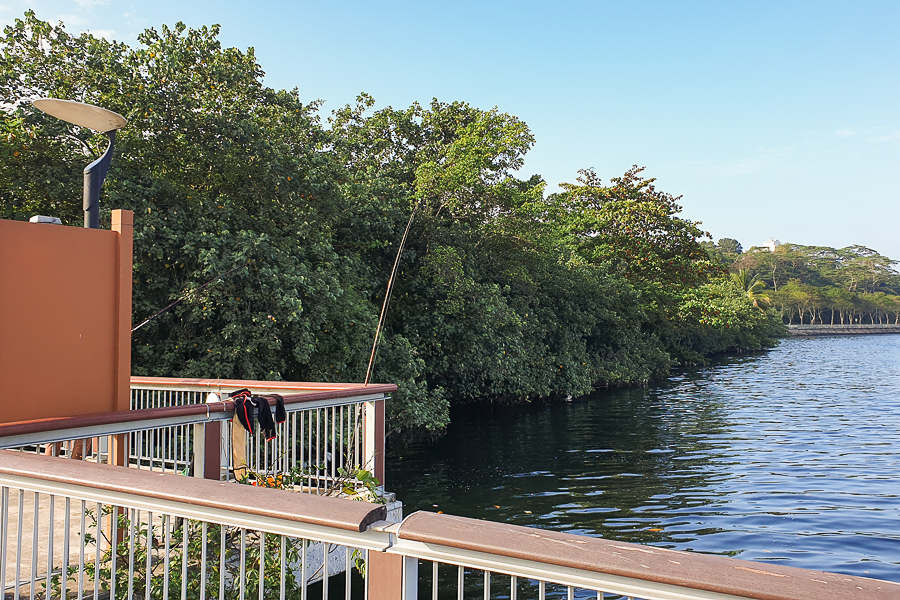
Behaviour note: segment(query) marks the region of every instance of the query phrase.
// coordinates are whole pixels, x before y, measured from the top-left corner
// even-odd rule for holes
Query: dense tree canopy
[[[534,138],[526,124],[514,116],[457,102],[378,109],[366,94],[321,122],[317,103],[301,104],[297,93],[266,88],[253,52],[221,47],[217,27],[190,29],[182,24],[144,32],[137,49],[84,34],[75,37],[29,13],[0,38],[0,90],[6,99],[0,136],[0,217],[18,219],[46,213],[78,226],[81,168],[104,148],[103,137],[35,111],[29,100],[47,96],[90,102],[123,114],[127,119],[101,201],[107,223],[111,206],[135,210],[134,314],[137,321],[180,297],[186,301],[133,334],[135,374],[339,381],[361,381],[399,240],[414,213],[407,243],[403,251],[374,378],[399,383],[399,392],[389,405],[392,429],[439,429],[447,423],[451,402],[513,401],[586,393],[597,386],[635,384],[666,373],[674,365],[723,351],[765,348],[780,332],[778,320],[733,281],[703,247],[700,224],[679,217],[678,199],[661,191],[635,167],[605,186],[590,169],[557,194],[546,195],[541,177],[517,178]],[[229,274],[206,288],[200,286],[221,273]]]
[[[788,323],[821,323],[838,324],[861,323],[900,323],[900,276],[894,267],[897,262],[867,247],[855,245],[839,249],[821,246],[807,246],[787,243],[777,247],[775,252],[753,247],[735,261],[733,268],[742,270],[766,286],[768,296],[777,312]]]

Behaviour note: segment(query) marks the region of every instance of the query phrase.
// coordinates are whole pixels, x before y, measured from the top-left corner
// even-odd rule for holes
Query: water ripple
[[[615,391],[560,405],[522,407],[491,413],[455,414],[449,434],[434,445],[416,444],[390,451],[387,484],[405,503],[409,512],[420,508],[622,540],[900,581],[900,454],[900,335],[788,340],[768,354],[731,359],[699,370],[677,374],[649,388]]]

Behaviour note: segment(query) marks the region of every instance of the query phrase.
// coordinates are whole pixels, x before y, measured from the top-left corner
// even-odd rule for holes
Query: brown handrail
[[[620,576],[761,600],[894,600],[900,597],[900,584],[892,582],[766,563],[759,563],[726,557],[685,552],[565,533],[427,512],[417,512],[404,519],[397,536],[401,539],[537,562],[544,564]]]
[[[149,498],[175,501],[201,507],[240,512],[246,514],[362,532],[371,524],[386,519],[386,508],[382,505],[310,494],[300,494],[287,490],[267,489],[172,474],[154,473],[137,469],[125,469],[113,466],[44,456],[39,456],[0,449],[0,473],[43,481],[79,486],[97,490],[119,492]]]
[[[130,385],[167,386],[194,386],[207,388],[211,390],[223,388],[229,389],[256,388],[271,390],[298,391],[309,391],[342,390],[357,389],[366,391],[389,384],[373,384],[321,382],[264,381],[254,380],[181,378],[132,376]],[[390,384],[391,391],[395,391],[397,386]]]
[[[230,401],[102,413],[78,416],[41,419],[0,424],[0,438],[21,435],[145,421],[159,419],[209,415],[217,413],[229,413],[234,411],[234,403]],[[373,394],[386,394],[396,390],[398,386],[391,384],[381,384],[365,386],[355,383],[351,388],[348,384],[338,384],[346,387],[304,393],[283,395],[285,405],[307,403],[321,400],[336,399]],[[275,400],[270,400],[270,404],[274,404]]]

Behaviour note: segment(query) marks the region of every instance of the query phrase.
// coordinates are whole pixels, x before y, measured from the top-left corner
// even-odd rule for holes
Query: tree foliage
[[[4,106],[0,136],[0,215],[21,220],[37,213],[58,216],[68,225],[80,225],[81,168],[104,148],[104,137],[39,113],[29,102],[41,95],[90,102],[123,114],[130,123],[119,135],[115,159],[101,198],[102,218],[108,223],[110,206],[135,210],[134,314],[137,321],[181,297],[181,305],[134,333],[133,371],[141,374],[226,378],[361,381],[399,239],[413,216],[378,356],[376,380],[397,382],[400,391],[388,405],[392,429],[439,429],[448,423],[450,403],[523,400],[582,394],[598,386],[634,384],[665,374],[676,362],[697,361],[712,353],[771,345],[779,327],[753,298],[723,277],[723,267],[703,248],[700,224],[679,217],[678,198],[658,190],[637,166],[606,185],[589,169],[559,194],[546,195],[541,177],[517,178],[534,138],[524,121],[497,109],[483,110],[461,102],[379,108],[367,94],[321,121],[318,103],[301,104],[297,92],[267,88],[253,51],[221,47],[217,26],[192,30],[182,24],[145,31],[137,49],[84,34],[75,36],[28,13],[0,38],[0,91],[14,102]],[[202,285],[222,273],[228,274],[206,288]]]
[[[894,267],[897,262],[867,247],[855,245],[839,249],[821,246],[806,246],[787,243],[777,247],[775,252],[755,248],[742,255],[733,267],[759,282],[764,282],[770,291],[765,292],[780,316],[788,322],[841,324],[860,323],[900,323],[900,276]]]

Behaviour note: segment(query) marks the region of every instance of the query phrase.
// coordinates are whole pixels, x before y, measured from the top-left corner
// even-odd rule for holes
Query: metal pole
[[[99,228],[99,198],[100,190],[109,169],[113,152],[116,134],[116,129],[105,133],[109,139],[108,147],[102,156],[84,168],[84,189],[83,194],[84,228]]]

